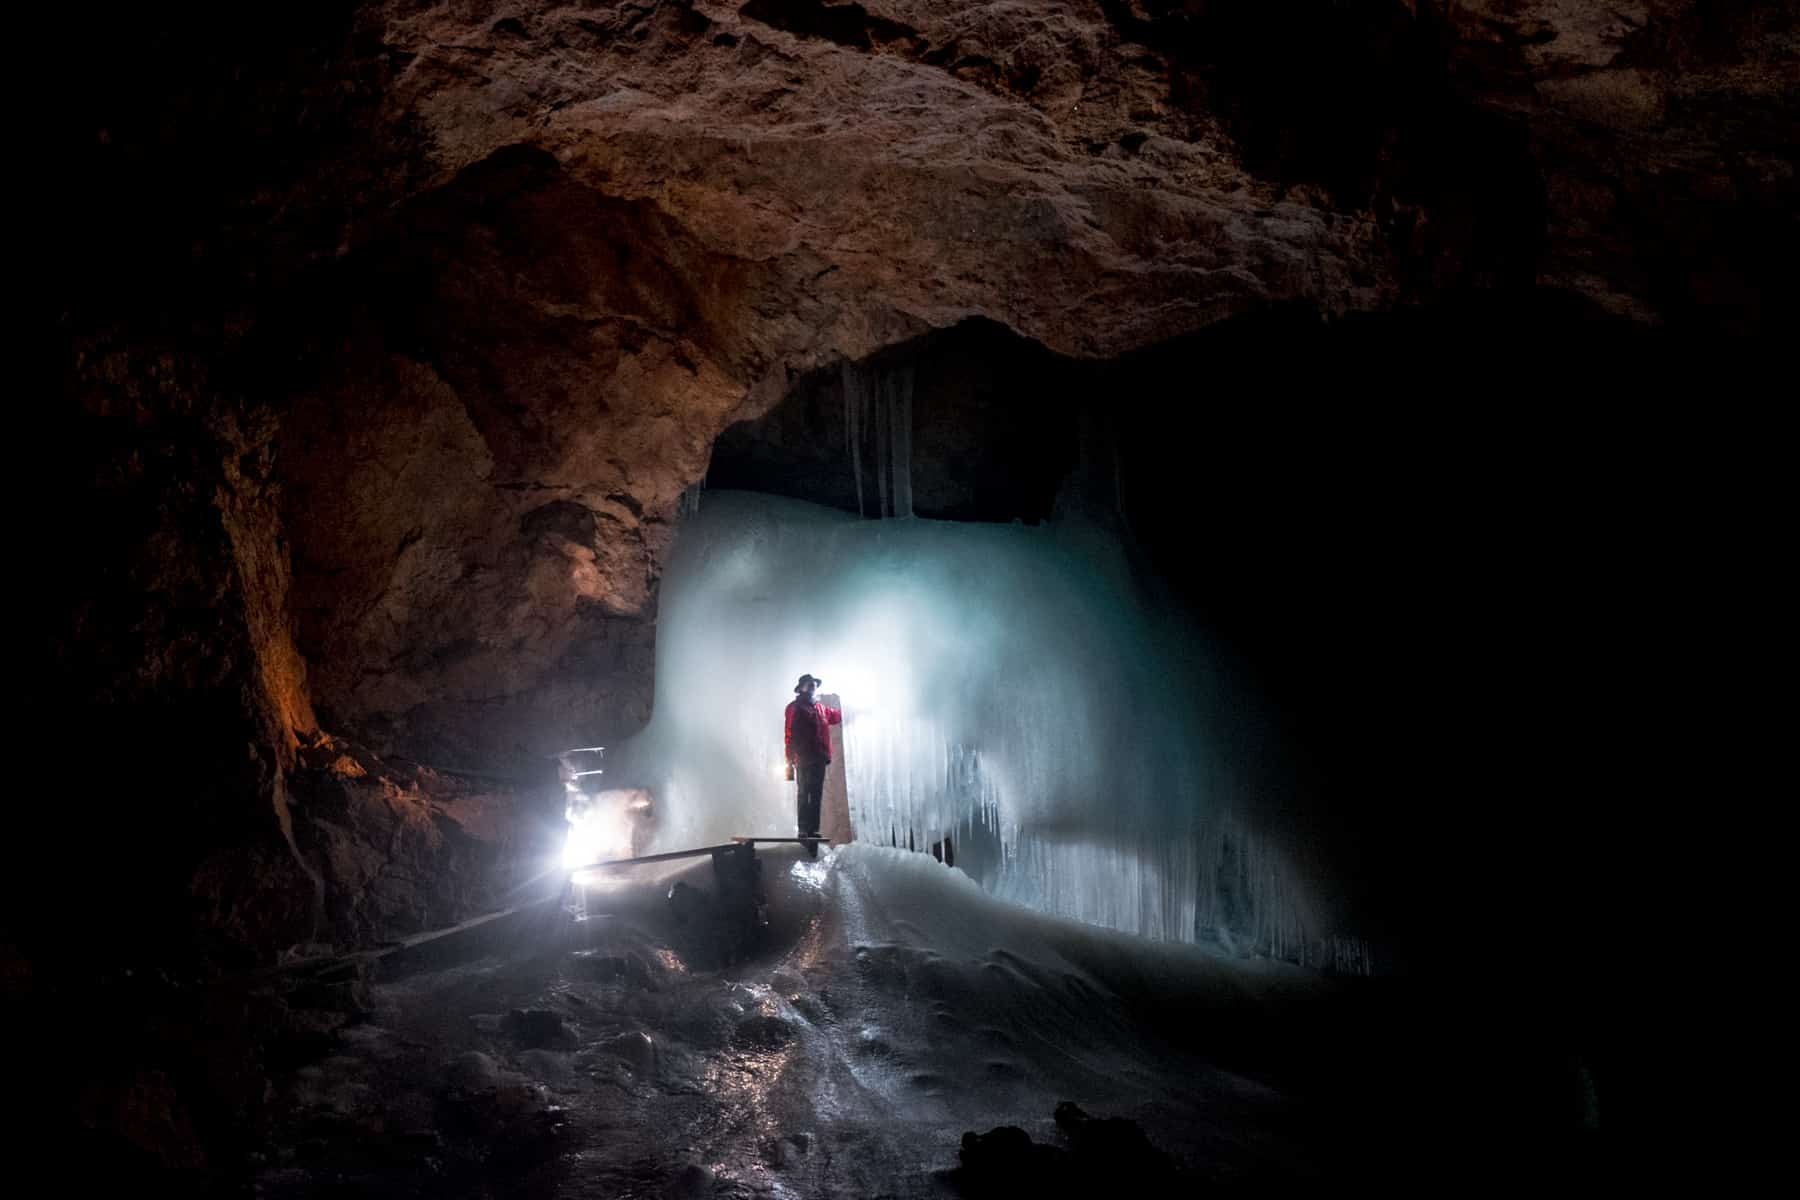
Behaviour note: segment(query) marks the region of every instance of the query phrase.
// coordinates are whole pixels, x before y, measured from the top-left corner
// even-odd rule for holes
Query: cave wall
[[[304,747],[338,734],[381,754],[463,766],[528,761],[559,744],[628,732],[648,715],[656,580],[683,490],[702,478],[720,431],[762,418],[816,373],[982,317],[1058,355],[1112,357],[1290,304],[1317,318],[1499,296],[1516,308],[1691,334],[1755,336],[1791,327],[1794,254],[1794,4],[1067,2],[1032,6],[909,0],[544,5],[338,1],[264,26],[219,3],[162,15],[126,5],[47,17],[46,44],[85,47],[87,81],[45,118],[59,166],[30,199],[59,383],[33,468],[48,494],[76,496],[38,531],[51,572],[44,763],[85,763],[98,733],[154,803],[110,800],[101,857],[167,913],[258,952],[302,937],[348,888],[292,842],[289,798]],[[1236,405],[1256,386],[1189,401]]]
[[[22,806],[19,845],[30,848],[8,880],[12,921],[34,914],[66,920],[71,930],[102,928],[125,903],[142,920],[133,939],[149,953],[224,953],[306,939],[320,905],[319,879],[294,849],[286,785],[300,742],[316,733],[305,672],[288,624],[289,559],[274,499],[270,420],[218,386],[203,355],[139,354],[129,347],[95,345],[85,349],[41,444],[52,476],[74,486],[54,522],[33,527],[45,574],[44,689],[27,711],[34,793],[57,801]]]

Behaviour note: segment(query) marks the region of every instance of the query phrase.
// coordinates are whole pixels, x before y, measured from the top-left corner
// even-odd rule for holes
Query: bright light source
[[[619,808],[611,806],[594,806],[572,818],[563,856],[563,866],[572,870],[594,863],[631,856],[632,829],[626,814]]]

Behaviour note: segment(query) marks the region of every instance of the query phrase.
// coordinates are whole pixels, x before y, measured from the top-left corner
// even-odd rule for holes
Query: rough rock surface
[[[1536,283],[1568,291],[1619,317],[1681,329],[1697,325],[1743,334],[1774,330],[1796,310],[1783,276],[1795,263],[1799,189],[1791,141],[1800,107],[1800,34],[1793,2],[1650,0],[1583,4],[1572,0],[1481,0],[1450,6],[1451,67],[1488,109],[1518,123],[1527,133],[1532,162],[1544,181],[1545,234]]]
[[[274,502],[268,414],[227,395],[210,405],[193,402],[214,383],[202,355],[154,353],[116,342],[89,346],[71,367],[65,409],[55,414],[45,448],[51,471],[71,489],[59,521],[31,525],[45,570],[46,639],[26,652],[45,657],[44,690],[26,706],[26,726],[44,794],[64,802],[21,806],[23,860],[7,879],[14,920],[58,896],[56,913],[79,932],[111,918],[124,902],[143,922],[133,941],[147,953],[283,945],[306,938],[318,900],[318,879],[293,853],[285,787],[300,739],[314,733],[303,664],[289,635],[289,561]],[[198,931],[200,946],[168,946]]]
[[[500,906],[507,889],[524,885],[560,852],[561,815],[551,789],[508,788],[448,777],[428,769],[386,762],[344,740],[323,736],[300,751],[300,765],[291,778],[289,791],[298,849],[323,879],[324,912],[317,937],[335,946],[350,947],[383,942],[442,927]]]

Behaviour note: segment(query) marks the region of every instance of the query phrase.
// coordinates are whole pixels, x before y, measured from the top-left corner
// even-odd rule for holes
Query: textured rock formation
[[[1482,0],[1449,6],[1450,68],[1486,108],[1523,128],[1545,198],[1544,242],[1535,280],[1542,287],[1569,291],[1614,316],[1681,329],[1697,326],[1742,334],[1772,330],[1793,319],[1795,303],[1783,280],[1795,261],[1797,196],[1791,139],[1800,96],[1800,41],[1793,2],[1653,0],[1613,4]]]
[[[528,887],[559,854],[564,822],[552,788],[517,788],[385,762],[341,739],[322,738],[301,750],[302,770],[295,774],[290,793],[299,850],[325,880],[326,909],[319,933],[324,942],[342,947],[376,943],[450,925],[472,913],[488,911],[518,897],[511,889]]]
[[[44,792],[62,802],[23,807],[19,844],[27,856],[6,883],[19,889],[14,915],[39,911],[48,896],[76,930],[97,928],[125,906],[143,918],[139,944],[161,951],[164,936],[279,945],[306,937],[318,902],[316,876],[293,854],[285,781],[300,739],[314,732],[303,665],[292,643],[288,614],[289,563],[273,500],[267,414],[225,398],[208,404],[209,368],[199,356],[140,353],[127,346],[92,346],[74,364],[66,406],[52,421],[47,442],[50,472],[71,488],[69,505],[40,533],[48,614],[44,689],[26,719]]]

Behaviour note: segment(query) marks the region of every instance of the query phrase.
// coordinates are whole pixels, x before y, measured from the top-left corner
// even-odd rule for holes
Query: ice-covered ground
[[[774,922],[789,923],[783,907],[817,912],[817,919],[777,968],[755,981],[758,1009],[778,1017],[793,1036],[768,1074],[756,1071],[746,1094],[763,1110],[767,1139],[799,1130],[834,1152],[805,1163],[792,1181],[738,1155],[731,1168],[797,1195],[930,1193],[933,1173],[954,1165],[959,1133],[1012,1123],[1043,1139],[1052,1136],[1050,1116],[1058,1100],[1073,1099],[1090,1111],[1136,1118],[1153,1138],[1209,1173],[1228,1176],[1271,1167],[1303,1171],[1305,1165],[1270,1144],[1264,1117],[1282,1104],[1278,1092],[1199,1057],[1148,1021],[1144,1000],[1180,997],[1194,1019],[1252,1004],[1269,988],[1299,985],[1310,977],[1282,964],[1227,964],[1195,950],[1158,945],[1035,914],[991,898],[964,876],[921,854],[851,845],[836,852],[829,864],[791,863],[774,882]]]
[[[810,862],[793,846],[760,850],[768,922],[754,953],[728,958],[701,902],[670,903],[676,883],[711,893],[714,868],[705,860],[641,869],[590,895],[591,919],[577,926],[543,913],[481,958],[380,982],[365,1015],[334,1033],[330,1052],[283,1082],[277,1136],[259,1181],[264,1196],[915,1197],[952,1195],[961,1134],[1011,1124],[1052,1143],[1055,1105],[1069,1099],[1093,1115],[1133,1119],[1182,1171],[1181,1189],[1266,1194],[1325,1184],[1407,1192],[1553,1179],[1568,1166],[1579,1089],[1520,1012],[1405,980],[1326,977],[1286,963],[1137,938],[1011,905],[925,855],[851,844]]]
[[[944,1196],[962,1132],[1010,1124],[1052,1141],[1054,1105],[1071,1099],[1093,1114],[1131,1117],[1197,1181],[1304,1180],[1321,1168],[1296,1126],[1294,1100],[1257,1073],[1249,1047],[1275,1007],[1335,985],[1285,963],[1223,960],[1202,950],[1133,938],[1009,905],[927,856],[852,844],[810,862],[794,847],[767,848],[759,855],[769,908],[760,951],[729,966],[696,918],[680,923],[666,897],[677,881],[711,892],[710,862],[640,870],[590,895],[591,916],[574,939],[555,921],[519,933],[496,955],[380,984],[367,1020],[341,1031],[335,1053],[300,1072],[287,1095],[290,1144],[261,1179],[267,1194],[300,1196],[325,1184],[392,1195],[725,1196]]]

